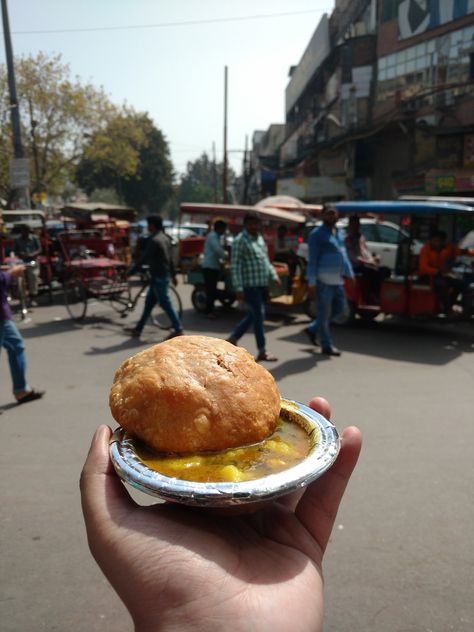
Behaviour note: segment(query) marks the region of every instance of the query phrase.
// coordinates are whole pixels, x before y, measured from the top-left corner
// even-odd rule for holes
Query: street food
[[[280,412],[280,395],[273,376],[246,351],[223,340],[202,336],[179,336],[145,350],[124,361],[116,373],[109,400],[112,415],[122,427],[155,451],[169,453],[196,453],[225,450],[257,443],[270,436],[276,427]]]
[[[141,444],[136,445],[137,454],[141,461],[151,469],[171,478],[199,482],[237,482],[254,480],[286,470],[298,463],[307,456],[311,446],[308,434],[299,424],[287,418],[283,410],[276,429],[271,436],[254,445],[213,453],[206,453],[187,455],[171,455],[161,454],[151,451]]]

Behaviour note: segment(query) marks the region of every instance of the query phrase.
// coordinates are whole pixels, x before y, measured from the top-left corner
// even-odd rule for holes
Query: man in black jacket
[[[138,260],[129,271],[131,275],[144,265],[149,266],[151,279],[142,315],[135,327],[126,329],[135,337],[140,337],[142,331],[151,314],[153,308],[158,302],[168,316],[172,324],[173,330],[167,337],[167,339],[183,334],[183,328],[178,315],[171,302],[168,290],[170,279],[176,287],[177,283],[172,257],[171,242],[163,230],[162,218],[158,215],[152,215],[147,218],[148,228],[150,235],[147,241],[144,251]]]

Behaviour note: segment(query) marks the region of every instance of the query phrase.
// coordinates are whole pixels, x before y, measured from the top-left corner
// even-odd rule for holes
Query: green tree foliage
[[[95,189],[104,188],[115,189],[120,198],[127,204],[145,213],[160,211],[173,195],[173,172],[168,145],[161,131],[156,128],[147,114],[137,113],[130,109],[125,109],[109,120],[105,128],[92,135],[85,150],[77,171],[77,182],[90,195]]]
[[[35,57],[24,57],[15,59],[15,70],[17,90],[21,120],[22,138],[25,153],[30,159],[31,191],[46,191],[51,195],[60,194],[73,177],[77,163],[82,154],[83,147],[89,135],[100,129],[116,110],[102,90],[98,90],[90,84],[84,84],[77,78],[71,79],[69,67],[61,62],[61,56],[40,53]],[[9,110],[9,98],[6,66],[0,65],[0,197],[9,198],[11,193],[9,188],[8,163],[13,156]]]
[[[209,159],[208,155],[204,152],[197,160],[188,162],[186,172],[180,176],[176,194],[177,202],[192,202],[223,203],[223,163],[216,163]],[[231,190],[235,181],[235,172],[230,168],[228,168],[227,181],[227,188]]]

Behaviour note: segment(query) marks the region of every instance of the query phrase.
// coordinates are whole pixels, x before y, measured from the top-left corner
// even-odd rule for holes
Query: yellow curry
[[[168,477],[197,482],[235,482],[253,480],[288,469],[300,462],[308,453],[310,449],[310,439],[306,431],[295,422],[280,417],[276,430],[270,437],[257,444],[215,453],[205,453],[189,455],[171,455],[159,454],[151,451],[142,444],[136,445],[137,455],[148,467]]]

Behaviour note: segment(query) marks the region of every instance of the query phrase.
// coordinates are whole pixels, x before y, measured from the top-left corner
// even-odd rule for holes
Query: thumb
[[[300,520],[319,545],[322,554],[324,554],[344,492],[358,459],[361,447],[361,434],[358,428],[352,426],[344,430],[341,437],[341,450],[333,466],[320,478],[309,485],[297,507],[295,513]]]
[[[112,432],[108,426],[102,425],[96,431],[93,437],[87,458],[80,477],[80,484],[82,508],[87,529],[89,534],[107,526],[112,521],[116,520],[117,512],[121,513],[128,510],[135,505],[115,472],[109,457],[109,442]]]

